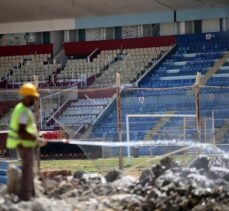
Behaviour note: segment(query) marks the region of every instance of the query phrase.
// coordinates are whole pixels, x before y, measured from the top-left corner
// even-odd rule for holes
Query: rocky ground
[[[115,170],[110,172],[104,177],[97,174],[91,174],[77,171],[72,177],[55,176],[54,178],[43,181],[45,189],[46,195],[34,199],[30,202],[19,202],[16,196],[6,194],[4,185],[0,190],[0,211],[73,211],[89,211],[104,210],[111,211],[116,210],[145,211],[157,210],[158,211],[180,211],[184,210],[205,211],[225,211],[229,210],[229,158],[219,158],[209,160],[208,157],[202,156],[193,161],[190,166],[185,168],[180,166],[171,159],[167,158],[163,159],[160,164],[154,165],[143,171],[140,177],[136,178],[122,175],[120,172]]]

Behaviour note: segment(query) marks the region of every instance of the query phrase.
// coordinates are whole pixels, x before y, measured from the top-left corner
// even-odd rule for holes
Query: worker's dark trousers
[[[30,200],[33,195],[34,197],[34,193],[33,174],[33,165],[34,153],[34,149],[32,148],[27,148],[20,146],[17,147],[20,156],[22,160],[22,173],[21,192],[21,199],[25,201],[26,201]]]

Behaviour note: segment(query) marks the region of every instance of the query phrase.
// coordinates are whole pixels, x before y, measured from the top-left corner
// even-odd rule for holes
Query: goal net
[[[170,151],[173,151],[185,146],[197,145],[201,143],[207,143],[211,144],[213,141],[213,136],[214,128],[211,127],[212,120],[209,118],[204,119],[202,124],[198,128],[198,121],[195,114],[176,114],[176,112],[169,112],[171,113],[157,114],[126,114],[126,139],[127,143],[131,143],[135,142],[138,143],[142,143],[142,147],[141,145],[131,146],[130,144],[127,148],[128,163],[130,164],[131,155],[135,156],[144,155],[155,155],[167,153]],[[148,144],[148,146],[144,146]]]

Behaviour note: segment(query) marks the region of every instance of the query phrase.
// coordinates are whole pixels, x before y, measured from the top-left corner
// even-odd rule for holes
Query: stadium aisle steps
[[[213,66],[214,67],[209,68],[208,72],[207,72],[201,80],[201,84],[205,85],[212,76],[218,72],[216,71],[219,71],[221,66],[223,66],[226,62],[227,64],[227,59],[229,59],[229,51],[227,51],[223,57],[223,58],[218,60]]]
[[[155,135],[156,135],[158,130],[159,130],[165,126],[167,122],[169,122],[171,118],[169,117],[162,117],[157,123],[157,124],[153,126],[151,130],[145,135],[144,140],[149,140],[153,139]],[[166,112],[166,114],[174,114],[177,112],[173,111],[170,111]]]
[[[229,129],[229,119],[228,119],[225,121],[224,122],[221,126],[222,127],[219,127],[216,131],[216,140],[223,140]]]

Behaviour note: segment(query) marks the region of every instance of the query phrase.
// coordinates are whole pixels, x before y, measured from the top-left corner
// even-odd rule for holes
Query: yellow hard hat
[[[39,94],[37,89],[36,86],[31,83],[26,83],[22,85],[19,90],[19,94],[22,96],[30,96],[39,97]]]

